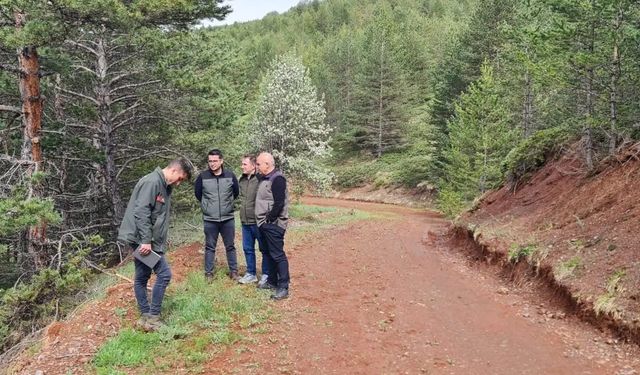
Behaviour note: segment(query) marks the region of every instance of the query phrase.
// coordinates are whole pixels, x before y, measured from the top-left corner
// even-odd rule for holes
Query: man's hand
[[[140,247],[140,254],[144,256],[149,255],[152,249],[152,248],[151,244],[141,244]]]

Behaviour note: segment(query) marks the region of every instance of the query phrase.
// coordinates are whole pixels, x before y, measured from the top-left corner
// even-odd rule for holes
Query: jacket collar
[[[159,175],[160,179],[162,182],[164,187],[167,188],[168,184],[167,183],[163,172],[161,168],[159,167],[155,167],[157,168],[153,171],[155,172]]]

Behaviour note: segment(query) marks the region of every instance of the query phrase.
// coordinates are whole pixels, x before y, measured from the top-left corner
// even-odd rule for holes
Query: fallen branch
[[[131,279],[115,272],[110,272],[99,267],[91,262],[87,260],[85,260],[85,262],[88,266],[108,275],[117,277],[126,281],[132,284],[135,282]],[[147,290],[151,291],[152,289],[151,287],[147,286]]]

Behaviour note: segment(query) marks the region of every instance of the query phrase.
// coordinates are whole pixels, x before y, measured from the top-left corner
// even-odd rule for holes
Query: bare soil
[[[491,267],[481,267],[464,248],[467,244],[442,241],[450,225],[434,213],[388,205],[308,197],[304,203],[353,208],[385,214],[385,219],[353,223],[308,235],[287,246],[292,274],[291,299],[273,303],[280,316],[269,325],[267,333],[253,334],[214,357],[204,369],[210,374],[501,374],[635,374],[640,367],[638,346],[621,342],[572,316],[563,313],[563,307],[527,283],[517,286],[503,278]],[[113,314],[114,306],[122,306],[133,312],[134,300],[129,285],[116,288],[103,300],[86,306],[68,320],[51,326],[38,353],[25,353],[15,364],[16,373],[32,374],[39,369],[45,374],[90,373],[89,361],[99,345],[118,331],[120,319]],[[201,256],[197,254],[200,244],[173,251],[171,260],[176,278],[200,266]],[[166,373],[182,373],[186,370],[173,369]]]
[[[387,220],[353,224],[311,237],[305,246],[298,246],[291,258],[292,280],[291,299],[279,303],[282,310],[280,322],[272,327],[271,333],[255,338],[256,344],[229,349],[208,366],[210,373],[301,374],[634,374],[639,367],[637,346],[622,343],[564,312],[562,305],[555,302],[533,285],[523,284],[517,286],[501,277],[494,268],[479,267],[462,247],[467,245],[440,241],[448,229],[448,223],[433,213],[388,205],[307,198],[306,203],[347,207],[392,214]]]
[[[640,213],[640,191],[637,187],[640,176],[640,163],[637,157],[637,150],[630,149],[627,154],[620,155],[594,175],[585,175],[583,166],[571,153],[547,165],[523,185],[514,190],[507,187],[489,193],[479,203],[476,210],[462,217],[461,225],[474,227],[476,238],[494,251],[506,254],[517,245],[532,245],[541,268],[547,269],[558,285],[567,290],[582,315],[593,322],[617,331],[622,337],[640,343],[640,294],[638,290],[640,283],[640,237],[638,233]]]

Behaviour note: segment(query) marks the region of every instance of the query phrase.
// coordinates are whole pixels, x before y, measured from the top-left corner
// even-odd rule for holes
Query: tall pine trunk
[[[39,178],[33,178],[35,174],[42,171],[43,158],[41,145],[43,102],[40,90],[40,66],[39,57],[35,46],[27,46],[17,50],[19,71],[19,88],[22,102],[23,124],[23,143],[21,151],[21,158],[28,166],[26,173],[26,181],[28,189],[28,199],[38,199],[44,197],[44,190]],[[41,223],[29,228],[24,236],[26,250],[35,265],[36,270],[47,266],[46,256],[43,252],[43,246],[46,240],[46,223]],[[26,15],[21,12],[14,12],[16,28],[21,29],[26,21]]]

